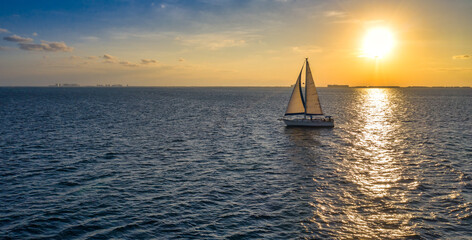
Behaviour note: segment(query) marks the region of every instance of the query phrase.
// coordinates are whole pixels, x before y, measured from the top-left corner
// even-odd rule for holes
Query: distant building
[[[348,85],[328,85],[329,88],[347,88],[350,86]]]
[[[80,87],[80,85],[79,84],[71,83],[65,83],[63,84],[57,83],[53,85],[47,85],[50,87]]]
[[[123,87],[123,85],[121,84],[98,84],[95,86],[100,87]]]
[[[78,84],[72,83],[68,84],[70,83],[65,83],[60,86],[65,87],[80,87],[80,85]]]

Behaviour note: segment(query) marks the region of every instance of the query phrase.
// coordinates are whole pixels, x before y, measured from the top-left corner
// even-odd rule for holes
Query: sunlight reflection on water
[[[351,143],[335,170],[342,180],[339,185],[339,189],[326,200],[320,200],[315,192],[314,197],[319,204],[315,204],[314,217],[312,221],[317,223],[320,228],[340,228],[338,232],[332,231],[341,238],[402,237],[415,236],[414,225],[410,223],[412,215],[406,211],[406,204],[409,200],[404,192],[413,186],[406,185],[417,185],[416,179],[403,182],[405,166],[397,148],[402,142],[393,137],[401,127],[401,121],[394,121],[394,114],[397,110],[397,103],[391,99],[398,93],[391,89],[358,89],[357,98],[351,107],[358,113],[351,119],[358,127]]]
[[[389,121],[393,118],[392,114],[396,111],[396,104],[391,101],[392,89],[363,89],[360,96],[361,100],[359,115],[363,124],[359,124],[361,131],[353,147],[352,152],[355,158],[350,160],[347,179],[356,185],[356,189],[364,198],[364,203],[346,209],[346,214],[351,223],[350,227],[355,235],[362,237],[366,233],[387,237],[402,237],[414,234],[408,223],[412,216],[401,212],[402,204],[407,201],[400,182],[405,166],[395,157],[395,140],[391,136],[400,126],[398,121]],[[364,214],[365,210],[371,214]]]

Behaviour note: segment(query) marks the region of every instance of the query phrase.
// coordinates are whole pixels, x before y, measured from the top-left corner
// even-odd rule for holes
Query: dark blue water
[[[287,88],[0,88],[0,238],[10,239],[193,239],[290,239],[311,238],[452,239],[472,237],[472,89],[318,89],[325,113],[335,116],[335,129],[286,128],[279,119],[284,112],[291,90]]]

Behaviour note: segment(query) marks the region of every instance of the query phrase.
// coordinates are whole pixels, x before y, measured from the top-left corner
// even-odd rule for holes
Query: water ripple
[[[236,239],[438,239],[470,238],[472,219],[471,143],[472,133],[472,93],[469,89],[319,89],[320,96],[325,112],[336,117],[336,127],[332,129],[309,129],[287,128],[277,120],[283,112],[290,90],[286,88],[0,88],[0,238],[11,239]]]

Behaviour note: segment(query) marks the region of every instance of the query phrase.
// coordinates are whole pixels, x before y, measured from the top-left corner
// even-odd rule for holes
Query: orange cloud
[[[463,55],[456,55],[452,57],[452,59],[457,60],[467,60],[472,58],[472,56],[470,55],[465,54]]]

